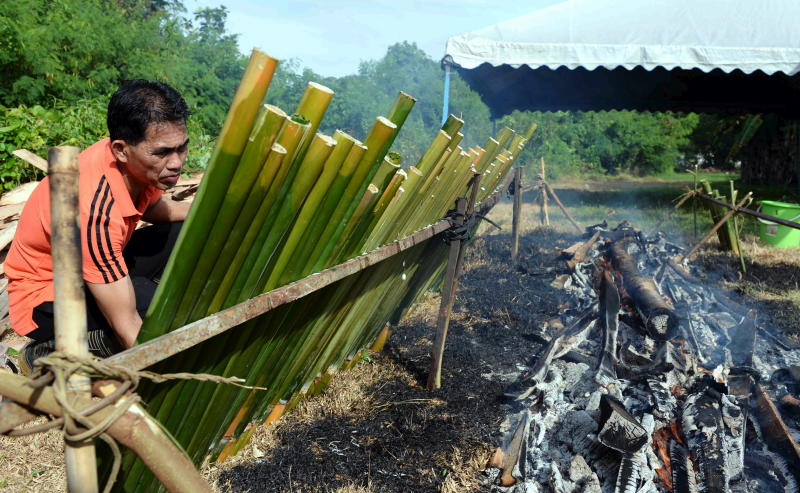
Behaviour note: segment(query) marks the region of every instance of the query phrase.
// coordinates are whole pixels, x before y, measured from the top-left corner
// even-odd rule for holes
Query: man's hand
[[[150,206],[143,215],[142,219],[148,222],[153,223],[173,222],[185,220],[192,202],[180,201],[175,201],[170,199],[166,199],[162,196],[159,200]]]
[[[137,337],[142,324],[142,320],[136,309],[135,293],[129,275],[108,284],[86,283],[90,292],[95,299],[101,311],[113,329],[124,348],[132,347]]]

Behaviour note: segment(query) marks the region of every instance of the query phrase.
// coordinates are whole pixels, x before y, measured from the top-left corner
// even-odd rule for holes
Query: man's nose
[[[167,168],[171,170],[179,170],[182,166],[184,162],[185,158],[185,154],[178,152],[174,152],[170,154],[167,164]]]

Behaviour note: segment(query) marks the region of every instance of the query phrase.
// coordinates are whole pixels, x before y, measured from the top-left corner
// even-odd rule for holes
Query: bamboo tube
[[[448,146],[448,149],[452,151],[458,146],[463,139],[464,135],[463,133],[459,132],[457,132],[455,136],[452,137],[451,141]]]
[[[337,143],[336,147],[332,152],[325,163],[322,174],[315,184],[297,217],[290,233],[269,276],[265,289],[270,289],[295,279],[283,278],[284,271],[290,262],[301,239],[305,236],[308,227],[325,195],[328,191],[356,141],[342,131],[337,130],[334,139]]]
[[[265,266],[270,258],[278,249],[281,241],[310,188],[312,186],[336,142],[332,139],[318,134],[310,146],[302,165],[301,170],[281,205],[270,233],[261,247],[254,265],[259,266]],[[266,276],[269,272],[262,267],[257,270],[251,270],[243,285],[250,293],[243,292],[239,297],[244,298],[249,297],[251,293],[260,292],[268,280]],[[204,408],[198,407],[198,414],[204,412]],[[343,153],[339,159],[344,159]],[[193,403],[189,402],[190,409]],[[181,430],[178,424],[176,429]]]
[[[308,133],[309,136],[315,136],[324,115],[328,108],[335,92],[323,85],[313,82],[308,82],[306,88],[295,112],[309,122],[310,126]],[[303,142],[297,151],[301,162],[310,144],[310,139]]]
[[[191,277],[203,244],[193,239],[206,237],[217,216],[207,211],[218,211],[245,145],[277,65],[278,61],[257,50],[253,50],[251,57],[235,95],[199,189],[195,201],[203,204],[203,209],[192,207],[174,248],[182,253],[179,260],[174,256],[170,257],[139,336],[140,341],[151,339],[163,333],[167,324],[163,320],[170,317],[159,310],[171,310]]]
[[[499,142],[493,138],[490,138],[487,142],[485,146],[485,152],[481,156],[478,161],[475,167],[478,173],[482,173],[489,164],[494,160],[496,156],[500,151]]]
[[[195,282],[191,283],[185,288],[181,302],[177,309],[169,328],[174,329],[205,315],[205,308],[196,317],[189,317],[200,294],[207,286],[207,282],[199,282],[208,278],[225,243],[230,240],[232,227],[246,201],[253,184],[261,170],[286,117],[285,113],[276,107],[265,105],[250,135],[249,142],[242,155],[241,160],[222,203],[216,220],[204,243],[201,256],[202,261],[196,263],[194,276]]]
[[[429,147],[417,163],[416,168],[422,172],[427,174],[436,164],[447,148],[452,139],[445,131],[440,130]]]
[[[382,162],[372,181],[373,184],[380,190],[384,190],[397,171],[401,168],[399,164],[391,160],[387,156]]]
[[[529,127],[524,136],[525,141],[529,141],[537,128],[537,124],[536,123],[532,123]]]
[[[505,149],[509,146],[509,142],[510,142],[515,133],[512,129],[505,125],[498,133],[495,138],[498,142],[498,147],[501,149]]]
[[[269,236],[269,232],[277,227],[281,228],[285,227],[285,223],[292,218],[295,210],[289,210],[296,205],[300,199],[295,196],[300,193],[304,197],[307,190],[299,191],[302,187],[309,186],[316,178],[322,166],[333,145],[333,140],[319,134],[313,139],[303,162],[308,164],[298,176],[293,185],[285,196],[287,199],[280,202],[281,206],[276,213],[270,216],[273,220],[269,222],[270,229],[266,229],[267,221],[261,229],[265,238],[261,241],[256,240],[256,245],[261,245],[261,249],[250,249],[243,265],[256,266],[258,270],[250,268],[242,269],[237,281],[244,278],[246,282],[240,282],[240,290],[251,289],[261,271],[262,267],[266,261],[264,257],[270,254],[273,247],[281,238],[277,235]],[[166,394],[162,406],[168,409],[170,404],[177,401],[181,405],[176,405],[177,409],[190,409],[189,417],[194,409],[192,405],[198,394],[195,388],[198,382],[186,382],[180,385],[173,386]],[[155,416],[177,435],[183,423],[189,422],[182,413],[171,413],[167,409],[164,416],[160,413]],[[202,317],[206,309],[205,305],[196,305],[194,315],[194,320]],[[222,352],[225,347],[219,346],[216,351]],[[196,364],[192,360],[191,367]],[[276,188],[274,183],[271,189]]]
[[[304,269],[312,250],[320,240],[331,215],[341,199],[347,185],[356,166],[360,161],[367,148],[357,140],[341,167],[337,176],[316,212],[305,239],[298,249],[295,255],[296,261],[287,267],[286,277],[294,279],[298,279],[312,272]]]
[[[366,235],[373,230],[392,200],[394,200],[398,190],[407,177],[407,173],[403,170],[398,170],[388,185],[382,192],[369,215],[368,220],[362,221],[350,235],[343,252],[347,256],[354,256],[360,253],[358,250],[364,243]]]
[[[352,239],[352,235],[357,228],[362,222],[368,224],[371,218],[370,213],[375,206],[377,201],[380,197],[380,189],[373,184],[370,184],[365,191],[362,198],[348,222],[331,254],[333,258],[338,259],[345,247],[348,241]]]
[[[286,122],[277,139],[278,144],[287,150],[287,155],[282,161],[280,168],[256,214],[256,222],[247,231],[237,249],[233,259],[228,262],[219,262],[216,267],[223,276],[216,290],[212,293],[203,293],[204,299],[211,298],[208,308],[206,313],[212,313],[222,308],[231,290],[240,290],[243,280],[239,274],[243,271],[248,274],[253,267],[255,258],[249,255],[251,248],[254,244],[263,244],[275,218],[275,214],[270,212],[275,204],[280,204],[283,198],[282,194],[291,174],[291,168],[296,166],[290,162],[290,156],[297,155],[297,150],[310,128],[310,124],[294,117]]]
[[[340,202],[332,214],[329,222],[322,235],[326,240],[317,245],[309,258],[306,270],[314,271],[321,270],[324,266],[347,221],[360,200],[361,196],[380,165],[397,128],[395,124],[383,117],[378,117],[365,142],[367,150],[362,158],[363,164],[357,168],[343,195],[345,199]]]
[[[392,230],[396,227],[395,221],[399,218],[411,197],[413,197],[417,187],[420,185],[423,175],[421,171],[414,167],[410,167],[407,171],[408,176],[403,185],[404,192],[398,199],[390,204],[383,216],[376,226],[366,244],[366,251],[372,250],[385,242],[391,235]]]
[[[271,231],[262,246],[254,263],[255,269],[251,270],[240,295],[235,300],[231,297],[231,303],[241,301],[260,291],[261,283],[258,281],[269,259],[273,254],[285,232],[289,227],[307,195],[322,171],[324,164],[336,145],[336,141],[329,137],[318,133],[312,141],[297,177],[291,184],[281,204]]]
[[[89,357],[87,334],[86,309],[81,259],[78,194],[79,183],[78,162],[79,149],[71,146],[50,148],[48,155],[48,172],[52,237],[52,249],[54,289],[54,313],[56,350],[66,354],[81,357]],[[94,440],[86,440],[78,443],[65,441],[65,458],[68,492],[98,492]],[[69,400],[74,406],[79,400],[91,398],[91,382],[89,377],[83,374],[75,374],[69,378]],[[68,426],[75,426],[68,420]]]
[[[451,137],[455,136],[463,126],[464,121],[452,114],[449,114],[445,122],[442,126],[441,130]]]

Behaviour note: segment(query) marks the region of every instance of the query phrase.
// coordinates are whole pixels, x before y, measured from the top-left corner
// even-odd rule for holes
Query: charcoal
[[[598,434],[598,439],[603,445],[625,454],[632,454],[640,450],[648,442],[648,436],[646,431],[634,416],[629,413],[618,399],[606,394],[602,396],[600,404],[600,424]]]
[[[697,493],[698,491],[693,467],[686,448],[679,444],[676,440],[670,441],[670,458],[673,488],[673,493]]]
[[[728,444],[725,436],[726,430],[722,410],[722,394],[704,378],[706,387],[688,396],[684,405],[683,416],[684,433],[691,452],[697,461],[700,480],[706,492],[713,493],[723,493],[727,491],[731,477],[728,458],[724,450]]]
[[[638,491],[640,476],[640,471],[641,465],[639,461],[634,458],[632,454],[625,454],[622,458],[619,469],[614,491],[616,493],[635,493]]]
[[[598,384],[606,386],[615,381],[617,378],[615,367],[617,342],[618,324],[618,314],[620,307],[620,297],[611,275],[608,271],[604,271],[601,292],[602,299],[601,302],[603,316],[604,336],[604,343],[599,361],[595,378]]]
[[[570,464],[569,472],[569,476],[572,481],[579,484],[589,480],[593,473],[583,456],[578,454],[574,456]]]

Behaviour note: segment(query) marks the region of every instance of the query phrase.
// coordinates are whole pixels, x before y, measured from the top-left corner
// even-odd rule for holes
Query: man
[[[110,137],[97,142],[79,155],[80,185],[79,197],[83,276],[85,283],[90,352],[104,358],[133,345],[181,225],[188,212],[189,204],[162,197],[162,193],[176,184],[185,160],[189,141],[186,130],[187,106],[179,93],[165,83],[136,80],[124,84],[111,98],[108,108],[107,123]],[[5,262],[5,271],[8,278],[10,325],[18,334],[34,339],[23,350],[22,367],[29,371],[34,359],[54,350],[53,290],[49,182],[46,177],[33,192],[23,210],[15,237]],[[140,218],[155,225],[136,230]]]

